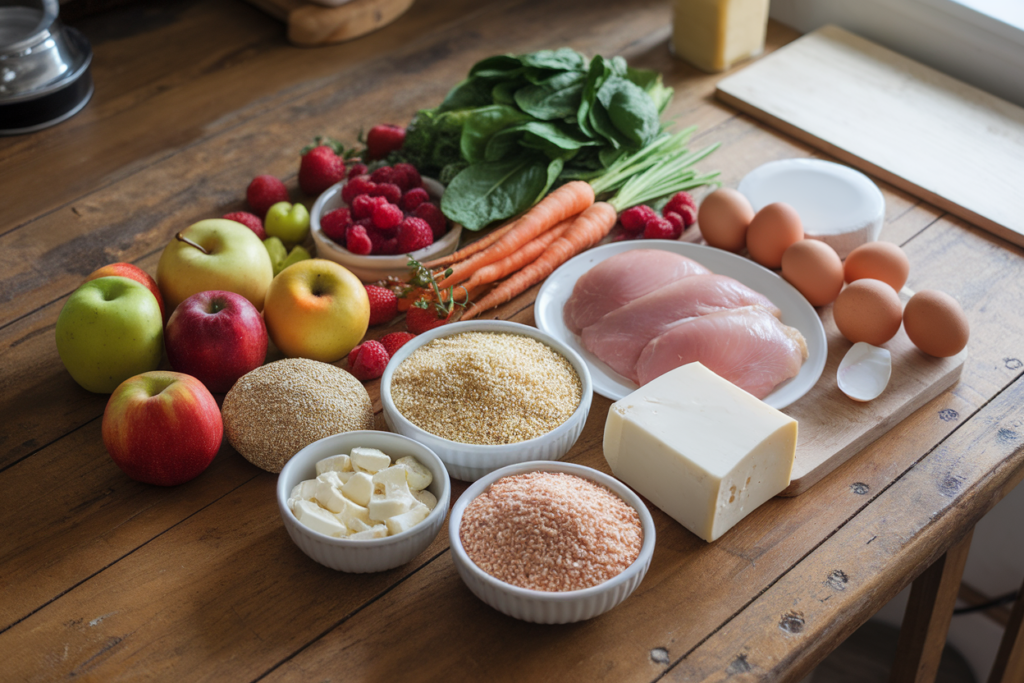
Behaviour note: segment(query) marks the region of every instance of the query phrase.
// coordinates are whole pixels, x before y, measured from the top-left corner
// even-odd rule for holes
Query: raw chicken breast
[[[638,378],[635,368],[638,358],[650,341],[687,319],[723,310],[752,305],[761,305],[779,318],[782,312],[766,297],[732,278],[716,274],[703,274],[678,280],[634,300],[605,315],[595,323],[583,329],[581,336],[583,346],[620,374],[636,382]]]
[[[797,375],[808,352],[805,340],[799,331],[782,323],[766,309],[760,306],[748,306],[709,314],[684,321],[653,340],[644,348],[636,365],[636,372],[641,385],[679,366],[698,361],[717,374],[759,398],[764,398],[781,382]]]
[[[596,322],[603,316],[627,303],[677,280],[694,275],[711,273],[708,269],[689,258],[667,251],[651,249],[633,249],[607,259],[596,265],[579,278],[563,311],[564,320],[568,328],[575,334],[580,334],[582,329]]]

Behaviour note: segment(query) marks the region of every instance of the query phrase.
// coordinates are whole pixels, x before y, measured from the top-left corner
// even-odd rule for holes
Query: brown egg
[[[837,253],[830,245],[815,239],[804,239],[790,246],[784,253],[781,259],[782,276],[800,292],[812,306],[824,306],[834,301],[842,288],[844,274],[842,262]]]
[[[887,242],[870,242],[856,248],[847,255],[844,267],[845,281],[849,283],[866,278],[884,281],[899,292],[906,283],[910,268],[909,260],[901,248],[895,244]]]
[[[937,290],[921,290],[912,296],[905,307],[903,321],[905,330],[909,338],[922,351],[935,357],[947,357],[955,355],[966,347],[969,336],[969,327],[967,317],[959,304],[952,296]]]
[[[767,205],[757,212],[750,223],[746,235],[746,246],[752,259],[767,268],[776,269],[780,267],[783,254],[789,247],[803,239],[804,233],[800,216],[793,207],[783,202],[777,202]]]
[[[876,279],[861,279],[852,283],[840,292],[834,303],[833,312],[835,323],[845,338],[854,343],[863,341],[875,346],[880,346],[892,338],[899,330],[902,317],[902,306],[896,291],[886,283]]]
[[[754,212],[747,198],[735,189],[721,188],[711,193],[704,198],[698,210],[698,225],[702,235],[710,246],[735,252],[741,251],[745,245],[747,228],[754,216]]]

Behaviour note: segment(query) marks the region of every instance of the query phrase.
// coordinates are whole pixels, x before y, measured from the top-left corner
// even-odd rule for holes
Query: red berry
[[[678,239],[681,235],[685,227],[683,217],[678,213],[671,211],[664,211],[664,219],[668,221],[672,226],[672,235],[668,239]]]
[[[260,175],[253,179],[246,190],[247,202],[257,216],[261,217],[265,216],[266,212],[273,204],[284,201],[291,201],[285,184],[273,175]]]
[[[384,346],[390,357],[393,357],[398,350],[406,343],[416,336],[412,333],[400,331],[387,334],[381,337],[380,341]]]
[[[405,181],[405,184],[397,183],[402,187],[403,191],[422,186],[422,179],[416,167],[411,164],[405,163],[398,163],[393,167],[397,175]]]
[[[410,253],[426,247],[434,243],[433,234],[430,226],[425,220],[414,217],[404,219],[399,225],[397,237],[400,253]]]
[[[366,195],[359,195],[354,198],[350,205],[353,216],[356,220],[371,217],[374,210],[377,204],[376,198]]]
[[[368,132],[366,140],[367,150],[367,159],[372,160],[381,159],[391,152],[401,148],[405,138],[405,129],[394,125],[385,124],[375,126]]]
[[[374,252],[382,255],[396,255],[402,252],[399,248],[398,239],[394,237],[386,239],[382,242],[379,252]]]
[[[390,183],[394,184],[396,181],[396,174],[394,169],[388,166],[384,166],[375,170],[370,176],[370,180],[379,184]]]
[[[404,216],[402,210],[394,204],[386,203],[379,203],[373,208],[372,217],[375,226],[382,230],[389,230],[396,227],[403,220]]]
[[[352,218],[350,209],[346,208],[337,208],[323,215],[320,219],[321,230],[324,235],[336,242],[340,243],[344,243],[348,228],[352,223]]]
[[[673,227],[669,221],[663,218],[656,216],[647,222],[643,232],[643,239],[672,239]]]
[[[348,357],[349,372],[361,381],[376,379],[382,376],[390,357],[385,348],[379,341],[370,340],[360,344],[351,351]]]
[[[351,179],[357,176],[366,174],[369,168],[364,164],[360,163],[356,163],[351,165],[348,169],[348,173],[347,177]]]
[[[454,311],[448,313],[446,317],[441,317],[435,305],[427,301],[427,307],[424,308],[414,305],[409,308],[406,314],[406,325],[410,333],[415,334],[420,334],[428,331],[448,322]]]
[[[651,207],[644,205],[639,205],[630,208],[622,212],[619,216],[619,220],[625,230],[631,233],[639,233],[644,231],[647,223],[650,219],[657,218],[657,215]]]
[[[696,223],[698,210],[695,206],[683,205],[681,215],[684,222],[684,228],[687,228]]]
[[[309,196],[318,196],[325,190],[345,178],[345,167],[343,162],[331,148],[326,146],[317,146],[301,157],[298,179],[300,189]]]
[[[346,236],[346,246],[347,250],[356,255],[368,255],[372,253],[372,242],[365,228],[360,225],[353,225],[348,228]]]
[[[373,326],[386,323],[393,319],[398,314],[398,302],[397,297],[394,292],[389,289],[373,285],[366,285],[365,287],[369,300],[370,310],[369,325]]]
[[[435,204],[428,202],[424,202],[417,207],[413,214],[416,217],[424,220],[430,225],[434,240],[440,239],[447,231],[447,220],[442,212]]]
[[[231,220],[245,225],[251,229],[261,240],[267,237],[262,220],[257,216],[251,213],[242,211],[238,211],[224,215],[223,219]]]
[[[401,201],[402,191],[398,186],[392,183],[383,183],[375,185],[374,189],[370,191],[370,195],[383,197],[393,204],[397,204]]]
[[[357,195],[369,194],[375,188],[375,184],[370,181],[368,176],[362,175],[350,179],[346,184],[342,190],[342,198],[349,206]]]
[[[415,211],[417,207],[424,203],[429,201],[429,196],[426,190],[421,187],[415,187],[405,192],[401,199],[401,207],[407,212],[411,213]]]
[[[683,206],[689,206],[696,212],[697,206],[695,201],[691,195],[684,191],[680,191],[673,196],[664,207],[663,213],[669,211],[683,215]],[[686,223],[687,226],[691,223]]]

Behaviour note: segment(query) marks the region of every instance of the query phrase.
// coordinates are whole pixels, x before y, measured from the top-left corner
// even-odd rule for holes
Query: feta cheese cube
[[[368,508],[370,519],[379,522],[383,522],[392,517],[406,512],[415,504],[419,502],[408,493],[380,494],[375,493],[371,498]]]
[[[408,481],[406,468],[396,466],[394,467],[389,467],[374,474],[372,478],[373,486],[373,493],[389,495],[410,494],[410,487]]]
[[[400,533],[409,529],[423,521],[426,518],[430,511],[428,507],[422,503],[416,502],[407,512],[393,516],[387,519],[385,523],[389,533],[392,535]]]
[[[357,471],[361,471],[373,474],[391,465],[391,457],[376,448],[367,448],[357,447],[352,449],[350,454],[353,468]]]
[[[344,495],[352,501],[357,504],[365,507],[369,503],[374,487],[371,475],[363,472],[356,472],[344,485],[341,490]]]
[[[379,538],[383,538],[387,536],[387,527],[383,524],[377,524],[366,530],[351,534],[348,538],[355,540],[362,540]]]
[[[341,491],[342,483],[337,473],[333,471],[329,471],[317,477],[316,500],[321,506],[332,512],[336,513],[341,511],[347,502]]]
[[[406,468],[406,476],[409,484],[409,488],[414,491],[425,489],[432,481],[433,477],[431,471],[412,456],[406,456],[396,460],[396,465]]]
[[[294,486],[287,502],[289,508],[294,512],[296,503],[300,500],[314,500],[315,496],[317,481],[315,480],[306,480]]]
[[[313,530],[326,535],[339,538],[348,536],[349,532],[347,527],[338,520],[335,516],[312,501],[306,500],[298,500],[295,509],[296,518],[303,524]]]
[[[352,471],[352,465],[349,455],[345,454],[340,454],[320,460],[316,465],[317,476],[329,471],[337,471],[339,472]]]
[[[437,498],[429,491],[425,489],[421,490],[412,491],[413,497],[422,504],[426,505],[429,510],[432,510],[437,504]]]

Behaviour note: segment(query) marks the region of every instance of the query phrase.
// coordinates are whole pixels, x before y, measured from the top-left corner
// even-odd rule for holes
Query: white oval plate
[[[576,350],[587,363],[592,375],[594,392],[613,400],[619,400],[637,389],[638,385],[617,373],[582,346],[580,339],[567,328],[563,319],[563,310],[578,279],[595,265],[608,258],[632,249],[657,249],[674,252],[697,261],[715,273],[731,277],[769,298],[782,312],[782,322],[799,330],[805,337],[809,353],[798,375],[780,384],[763,400],[769,405],[778,409],[786,407],[807,393],[815,384],[823,372],[828,352],[824,328],[816,311],[797,290],[775,273],[741,256],[711,247],[670,240],[636,240],[603,245],[587,251],[567,261],[545,281],[535,301],[534,314],[537,327]]]

